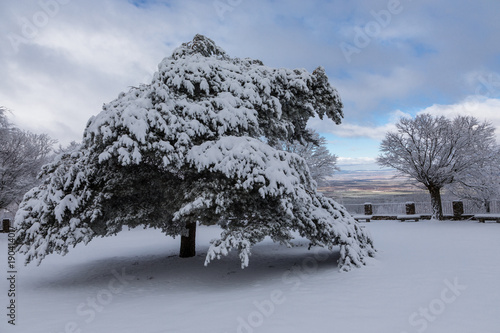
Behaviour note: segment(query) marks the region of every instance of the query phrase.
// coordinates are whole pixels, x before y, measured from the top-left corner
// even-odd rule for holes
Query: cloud
[[[376,140],[381,140],[385,135],[388,131],[392,131],[394,128],[393,124],[389,123],[382,126],[375,126],[371,127],[352,124],[347,123],[333,129],[331,133],[341,137],[347,138],[362,137],[370,138]]]
[[[361,165],[372,164],[376,163],[376,158],[370,157],[359,157],[355,158],[349,157],[338,157],[337,161],[339,166],[346,165]]]
[[[311,119],[308,124],[309,127],[319,132],[332,134],[339,137],[346,138],[367,138],[375,140],[382,140],[387,132],[396,130],[395,125],[401,117],[410,117],[411,115],[399,110],[391,112],[386,119],[388,121],[381,125],[377,125],[373,123],[368,125],[362,125],[344,122],[339,125],[335,125],[332,121],[326,120],[322,120],[318,118]]]
[[[72,140],[80,140],[85,125],[88,119],[99,112],[103,103],[111,101],[121,92],[141,83],[149,83],[158,63],[183,41],[177,25],[183,25],[177,11],[188,11],[183,9],[169,9],[161,4],[154,4],[146,9],[140,9],[126,2],[116,1],[101,2],[97,1],[79,2],[54,0],[13,2],[6,11],[0,10],[1,29],[8,32],[1,40],[0,74],[4,78],[0,82],[0,103],[13,110],[15,122],[21,127],[37,132],[45,132],[65,144]],[[197,24],[193,23],[185,26],[196,30]],[[2,20],[7,13],[11,14],[8,19]],[[12,43],[13,36],[18,38],[16,43]]]
[[[496,128],[496,132],[500,139],[500,99],[484,99],[474,95],[467,98],[463,101],[459,103],[447,105],[437,104],[418,110],[417,114],[429,113],[435,116],[444,116],[450,118],[460,115],[467,116],[471,116],[490,123]],[[395,125],[401,117],[411,117],[411,114],[398,110],[391,113],[388,118],[386,123],[381,125],[371,125],[365,126],[349,123],[343,123],[339,125],[334,125],[333,122],[317,119],[312,119],[307,125],[319,132],[332,134],[339,137],[346,138],[369,138],[375,140],[382,140],[387,132],[396,130]]]
[[[337,165],[341,171],[355,171],[368,170],[372,171],[379,170],[391,170],[388,168],[380,165],[376,163],[376,158],[370,157],[360,157],[356,158],[344,157],[339,157],[337,161]]]
[[[360,117],[367,119],[373,120],[381,114],[385,114],[390,110],[384,109],[393,101],[404,99],[413,95],[417,91],[425,79],[423,73],[403,67],[395,67],[384,73],[360,72],[354,72],[349,79],[338,82],[336,86],[342,99],[346,105],[346,117],[350,117],[358,121]]]
[[[320,65],[325,68],[333,86],[338,89],[345,106],[345,117],[343,125],[335,126],[327,122],[315,125],[326,132],[345,137],[367,137],[378,140],[393,127],[393,109],[413,114],[434,104],[450,105],[463,104],[467,96],[479,95],[481,101],[500,97],[500,87],[495,73],[500,73],[500,45],[494,32],[500,30],[497,14],[500,10],[500,1],[474,2],[462,0],[444,0],[425,3],[417,1],[401,0],[402,10],[357,54],[347,63],[339,44],[353,42],[356,29],[376,20],[372,13],[387,9],[389,1],[352,2],[316,1],[243,1],[159,0],[139,1],[109,0],[105,1],[27,0],[23,1],[0,1],[0,30],[5,32],[0,38],[0,104],[12,109],[20,126],[40,132],[46,132],[63,142],[79,139],[88,118],[100,111],[102,104],[110,101],[130,86],[148,82],[158,63],[183,42],[189,41],[198,32],[211,38],[232,56],[258,58],[271,67],[305,68],[310,71]],[[13,35],[21,36],[24,41],[12,44]],[[225,11],[217,10],[216,4],[226,4]],[[47,9],[49,3],[59,6]]]
[[[444,116],[448,118],[453,118],[459,115],[466,116],[472,116],[482,121],[490,122],[495,127],[498,140],[500,141],[500,99],[484,99],[475,95],[469,97],[462,102],[450,105],[442,105],[436,104],[419,111],[418,114],[429,113],[435,116]]]

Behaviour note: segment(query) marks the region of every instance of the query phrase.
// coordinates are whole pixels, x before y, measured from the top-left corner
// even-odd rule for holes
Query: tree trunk
[[[484,200],[484,205],[486,212],[486,213],[490,213],[491,212],[490,205],[490,201],[488,200]]]
[[[430,192],[432,211],[432,219],[443,220],[443,215],[441,198],[440,191],[441,187],[433,186],[428,186],[429,194]]]
[[[178,255],[182,258],[186,258],[193,257],[196,255],[196,222],[191,222],[186,225],[186,229],[188,229],[188,236],[181,236],[180,254]]]

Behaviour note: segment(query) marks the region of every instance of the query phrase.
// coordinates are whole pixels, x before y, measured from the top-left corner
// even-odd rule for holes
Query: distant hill
[[[325,182],[328,185],[320,187],[320,191],[326,195],[333,198],[343,204],[354,203],[361,203],[365,201],[377,202],[417,200],[423,197],[427,198],[427,192],[413,185],[408,178],[404,177],[398,176],[395,170],[391,169],[353,170],[347,170],[343,169],[337,172]]]

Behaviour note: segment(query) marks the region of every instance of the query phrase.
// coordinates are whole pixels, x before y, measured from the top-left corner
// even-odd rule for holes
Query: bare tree
[[[326,139],[313,130],[309,130],[312,140],[307,142],[301,143],[297,141],[292,142],[284,141],[279,141],[278,148],[285,151],[295,153],[304,158],[309,168],[311,175],[318,185],[322,185],[328,176],[331,176],[334,172],[340,170],[336,164],[337,162],[337,156],[330,153],[326,147]]]
[[[7,108],[0,106],[0,135],[3,135],[4,131],[8,130],[10,126],[10,124],[6,116]]]
[[[6,109],[2,107],[0,110],[0,208],[3,208],[15,201],[19,201],[27,190],[38,184],[36,177],[41,170],[42,165],[49,161],[49,156],[52,150],[52,146],[55,142],[46,134],[36,134],[16,128],[6,119]]]
[[[458,116],[451,120],[444,117],[435,117],[429,114],[422,114],[413,119],[403,118],[396,124],[397,132],[388,132],[380,147],[382,153],[378,158],[378,164],[391,167],[421,184],[429,191],[433,210],[432,215],[434,219],[443,219],[441,200],[441,188],[465,178],[469,171],[478,166],[488,164],[496,149],[496,145],[494,137],[494,127],[486,122],[480,123],[478,119],[468,116]]]
[[[457,197],[475,202],[477,203],[478,207],[483,207],[486,212],[490,212],[490,202],[500,196],[500,152],[498,148],[492,147],[492,149],[484,149],[483,151],[487,157],[469,169],[453,183],[445,188]]]

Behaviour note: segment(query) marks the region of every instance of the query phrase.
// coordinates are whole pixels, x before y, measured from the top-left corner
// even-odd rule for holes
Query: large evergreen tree
[[[193,256],[196,224],[219,225],[223,230],[220,239],[213,241],[207,254],[206,263],[227,253],[232,248],[238,248],[243,268],[247,265],[251,246],[269,236],[275,241],[289,245],[294,230],[310,240],[311,244],[330,248],[339,245],[341,250],[340,267],[345,270],[364,264],[366,257],[374,254],[371,240],[343,207],[318,193],[304,160],[298,155],[273,148],[279,140],[308,142],[312,139],[305,127],[309,117],[327,117],[340,124],[342,116],[342,105],[336,90],[331,87],[323,69],[318,67],[312,74],[304,70],[277,69],[266,67],[259,60],[231,58],[210,39],[197,34],[191,42],[182,45],[160,63],[151,83],[120,94],[116,100],[104,105],[102,112],[90,119],[85,130],[82,144],[77,150],[64,154],[44,169],[45,182],[27,193],[16,216],[18,252],[25,253],[27,262],[35,260],[39,263],[47,254],[54,252],[65,254],[69,247],[81,242],[87,243],[94,237],[116,234],[125,226],[134,227],[142,225],[161,229],[166,235],[181,236],[181,256]]]

